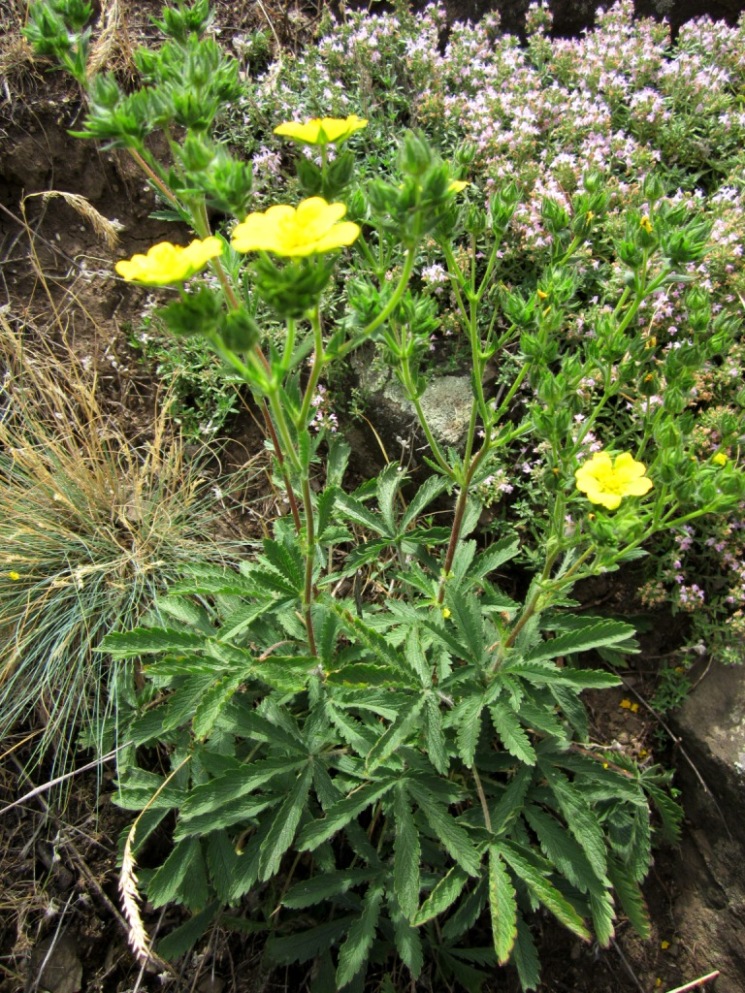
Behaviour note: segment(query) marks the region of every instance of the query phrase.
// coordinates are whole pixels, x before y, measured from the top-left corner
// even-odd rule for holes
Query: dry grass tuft
[[[235,545],[211,539],[224,512],[211,491],[215,481],[205,475],[205,453],[189,458],[168,417],[168,403],[161,405],[146,439],[132,441],[101,405],[94,378],[85,373],[72,350],[28,345],[0,312],[0,666],[0,739],[25,724],[40,729],[34,756],[52,755],[54,767],[69,765],[78,728],[86,729],[89,740],[98,741],[103,718],[112,715],[106,658],[95,650],[109,630],[132,628],[186,566],[196,561],[228,562],[236,556]]]
[[[119,231],[122,225],[113,222],[100,213],[86,198],[81,195],[55,190],[49,190],[39,193],[29,194],[24,198],[24,202],[35,197],[41,197],[44,203],[53,198],[61,198],[80,216],[89,223],[97,236],[103,239],[111,250],[115,249],[119,242]]]

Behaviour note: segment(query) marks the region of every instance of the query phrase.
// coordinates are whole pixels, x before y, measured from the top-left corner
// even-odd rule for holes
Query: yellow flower
[[[712,462],[718,466],[722,466],[726,465],[728,461],[728,457],[725,453],[720,451],[715,454],[712,458]]]
[[[469,184],[467,181],[459,180],[452,180],[449,184],[448,188],[448,192],[453,194],[457,194],[463,191]]]
[[[21,579],[21,575],[15,571],[11,571],[7,573],[8,578],[12,581],[18,581]]]
[[[286,137],[307,145],[324,145],[334,143],[340,143],[348,139],[353,133],[366,127],[368,122],[356,115],[352,115],[344,119],[332,118],[314,118],[304,122],[291,121],[282,123],[273,130],[275,134]]]
[[[651,234],[653,230],[653,226],[650,219],[648,215],[644,215],[640,220],[639,225],[647,234]]]
[[[130,259],[119,261],[115,266],[117,273],[126,280],[153,286],[162,286],[182,282],[201,270],[209,260],[222,254],[223,244],[219,238],[211,236],[203,240],[195,239],[186,247],[175,245],[169,242],[161,242],[151,247],[146,255],[136,254]]]
[[[630,452],[624,452],[614,459],[606,452],[598,452],[575,472],[576,487],[585,494],[592,503],[599,504],[610,510],[616,510],[625,496],[643,496],[653,488],[653,482],[645,476],[646,468],[643,463],[635,461]]]
[[[341,221],[346,212],[346,206],[341,203],[327,203],[322,197],[313,197],[303,201],[295,208],[288,205],[274,205],[265,212],[249,214],[244,221],[235,228],[232,235],[232,245],[238,252],[263,251],[286,257],[300,257],[325,253],[352,244],[360,232],[359,226],[353,222]]]

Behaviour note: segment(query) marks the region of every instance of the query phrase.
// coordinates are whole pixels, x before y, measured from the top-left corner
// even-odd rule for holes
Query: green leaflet
[[[536,759],[535,751],[515,712],[510,708],[508,704],[497,701],[490,706],[489,710],[495,729],[501,740],[506,750],[529,766],[535,765]]]
[[[366,869],[349,869],[318,876],[294,884],[283,897],[282,904],[287,907],[295,909],[302,909],[323,903],[346,893],[351,889],[366,882],[370,882],[377,874],[376,870]]]
[[[566,927],[583,939],[590,940],[591,936],[582,919],[571,904],[546,877],[535,864],[535,858],[530,851],[508,841],[502,841],[496,846],[500,854],[516,875],[527,887],[539,902],[545,906]]]
[[[192,650],[198,650],[204,645],[204,638],[202,634],[165,628],[149,628],[139,627],[125,633],[111,633],[103,639],[100,650],[115,658],[130,658],[148,654],[157,654],[165,652],[183,653]]]
[[[387,760],[412,734],[418,727],[420,722],[419,718],[427,699],[420,694],[384,733],[378,740],[368,754],[365,763],[368,773],[370,773]]]
[[[330,838],[371,805],[381,798],[395,786],[395,779],[390,779],[380,783],[371,783],[354,792],[333,805],[327,812],[325,818],[310,823],[303,828],[297,840],[297,849],[311,851]]]
[[[312,764],[308,763],[274,817],[270,830],[260,846],[259,867],[259,877],[263,882],[272,877],[279,870],[280,860],[292,843],[300,820],[305,810],[313,774]]]
[[[397,786],[392,809],[395,820],[395,830],[393,868],[393,889],[402,912],[407,920],[413,920],[419,906],[421,849],[418,830],[414,820],[406,790],[405,782]]]
[[[547,780],[569,829],[585,853],[592,868],[599,880],[605,881],[607,873],[607,850],[602,828],[597,818],[576,787],[548,761],[539,761],[540,769]]]
[[[481,871],[481,856],[472,842],[468,833],[450,814],[446,807],[440,803],[439,799],[413,778],[409,783],[409,791],[418,804],[430,826],[452,858],[471,876],[479,876]]]
[[[197,838],[189,838],[176,844],[167,859],[151,877],[146,887],[149,900],[156,908],[178,900],[191,909],[201,909],[207,901],[208,888],[205,865],[200,842]]]
[[[412,923],[417,927],[438,916],[450,907],[459,897],[469,879],[469,875],[456,864],[438,882],[420,908]]]
[[[504,965],[508,960],[517,935],[517,907],[515,891],[508,871],[496,845],[490,845],[489,850],[489,901],[494,949],[499,963]]]
[[[337,986],[340,990],[354,979],[367,962],[368,954],[374,940],[383,896],[383,888],[370,886],[367,891],[363,900],[362,910],[359,916],[349,929],[347,936],[339,951],[336,979]]]
[[[573,630],[567,631],[550,640],[545,641],[525,653],[523,657],[526,662],[533,662],[557,658],[566,655],[614,645],[628,641],[634,637],[635,629],[630,625],[620,621],[591,618],[583,618],[581,623],[576,624]],[[611,683],[605,685],[618,685]]]

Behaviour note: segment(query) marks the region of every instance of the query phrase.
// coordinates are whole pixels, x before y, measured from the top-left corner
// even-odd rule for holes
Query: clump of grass
[[[26,724],[33,729],[35,761],[51,755],[55,772],[71,762],[77,728],[93,735],[112,706],[107,692],[108,662],[96,649],[106,632],[132,628],[188,561],[228,561],[236,545],[216,538],[216,527],[223,510],[213,494],[216,482],[205,475],[206,456],[186,456],[183,442],[169,417],[167,403],[161,405],[145,441],[132,441],[107,413],[97,393],[95,379],[86,374],[69,348],[56,352],[49,347],[24,348],[21,337],[0,314],[0,360],[3,370],[0,404],[0,739]]]

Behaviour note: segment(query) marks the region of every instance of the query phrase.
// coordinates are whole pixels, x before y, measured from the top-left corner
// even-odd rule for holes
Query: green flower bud
[[[296,171],[301,188],[304,194],[308,197],[315,196],[321,194],[323,190],[323,175],[319,166],[308,158],[301,156],[296,160]]]
[[[407,132],[404,136],[399,155],[401,170],[410,176],[419,177],[424,175],[432,165],[434,161],[434,155],[429,145],[424,137],[417,135],[412,132]]]
[[[280,316],[284,318],[299,318],[315,308],[322,292],[329,280],[334,266],[334,259],[324,259],[319,256],[304,258],[280,267],[271,260],[267,255],[255,262],[256,291],[262,300]]]
[[[559,203],[549,198],[544,198],[541,205],[541,212],[543,224],[552,235],[558,235],[569,226],[570,220],[567,210]]]
[[[166,324],[173,334],[183,337],[192,337],[196,335],[209,336],[215,332],[223,315],[223,306],[219,295],[205,287],[199,287],[196,292],[188,295],[158,310],[157,314]]]
[[[228,349],[235,352],[247,352],[259,341],[259,329],[256,323],[242,307],[222,315],[218,327],[218,333]]]

